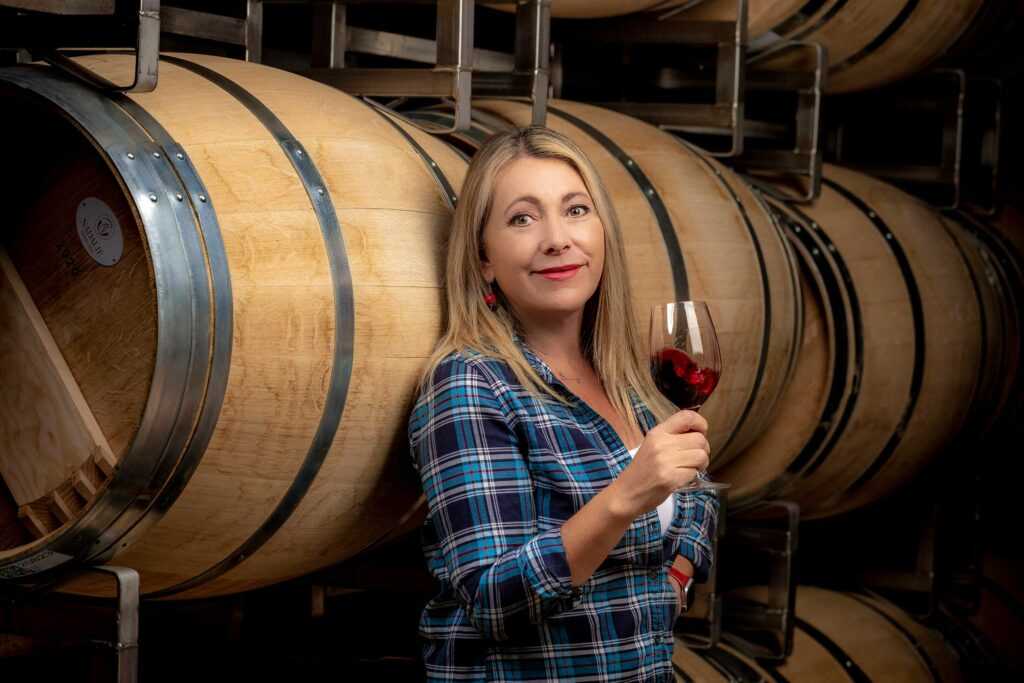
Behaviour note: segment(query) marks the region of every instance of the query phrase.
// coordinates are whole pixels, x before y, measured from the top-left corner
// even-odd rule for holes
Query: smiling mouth
[[[571,266],[567,266],[547,269],[540,271],[536,271],[536,274],[550,280],[565,280],[573,277],[578,272],[582,269],[582,265],[575,265]]]
[[[563,273],[575,271],[582,267],[582,264],[573,264],[575,265],[570,265],[546,269],[534,272],[543,275]]]

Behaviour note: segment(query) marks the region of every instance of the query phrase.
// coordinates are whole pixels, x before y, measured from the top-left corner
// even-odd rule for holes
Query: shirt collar
[[[513,331],[513,338],[517,346],[523,354],[532,367],[545,382],[550,385],[554,385],[565,386],[555,375],[549,366],[526,344],[525,340],[518,331]]]
[[[526,344],[525,340],[518,331],[513,331],[513,339],[519,349],[530,364],[538,374],[546,383],[568,389],[557,377],[549,366]],[[633,408],[635,412],[642,412],[646,406],[640,398],[636,390],[630,389],[629,393],[632,403]]]

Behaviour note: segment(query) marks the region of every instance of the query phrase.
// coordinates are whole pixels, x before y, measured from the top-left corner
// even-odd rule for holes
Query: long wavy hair
[[[545,127],[533,126],[492,135],[471,160],[456,209],[446,247],[444,332],[420,380],[420,389],[428,381],[438,363],[448,355],[469,349],[506,362],[519,382],[531,392],[565,403],[566,399],[544,382],[517,347],[514,337],[522,328],[496,282],[492,287],[499,300],[497,310],[492,312],[483,299],[490,289],[482,274],[483,243],[482,234],[491,212],[496,178],[507,164],[520,157],[560,160],[574,169],[582,178],[604,227],[605,264],[596,290],[584,306],[580,346],[599,377],[614,408],[632,424],[643,431],[632,409],[631,391],[635,392],[660,421],[676,410],[656,388],[650,374],[648,354],[636,320],[619,223],[608,193],[593,165],[578,146],[568,138]]]

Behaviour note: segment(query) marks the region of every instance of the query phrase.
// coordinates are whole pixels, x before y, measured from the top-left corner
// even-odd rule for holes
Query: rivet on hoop
[[[155,194],[150,194],[149,197],[150,200],[155,203],[156,202],[158,201],[157,195]]]

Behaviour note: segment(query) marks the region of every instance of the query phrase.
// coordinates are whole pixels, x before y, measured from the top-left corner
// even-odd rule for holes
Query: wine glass
[[[707,304],[701,301],[681,301],[654,305],[651,312],[650,335],[651,370],[657,387],[679,409],[698,411],[717,386],[721,371],[721,356],[716,332]],[[727,483],[705,481],[699,478],[678,490],[685,491],[708,490],[720,490],[730,487]]]

